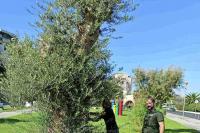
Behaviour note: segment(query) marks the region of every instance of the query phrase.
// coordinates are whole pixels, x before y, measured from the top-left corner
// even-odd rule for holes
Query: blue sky
[[[200,0],[136,0],[134,1],[140,5],[134,13],[134,20],[125,24],[117,26],[117,32],[113,35],[118,36],[123,36],[123,39],[111,40],[109,47],[113,55],[111,59],[118,67],[123,67],[125,72],[132,76],[132,70],[137,67],[142,67],[148,69],[155,69],[166,68],[170,66],[173,66],[182,68],[184,72],[185,80],[189,82],[188,89],[185,93],[192,92],[200,92],[200,22]],[[31,6],[35,4],[36,0],[7,0],[5,1],[1,1],[0,10],[0,28],[4,29],[22,36],[26,33],[32,36],[36,34],[33,28],[28,23],[35,21],[35,17],[30,15],[26,10],[31,8]]]

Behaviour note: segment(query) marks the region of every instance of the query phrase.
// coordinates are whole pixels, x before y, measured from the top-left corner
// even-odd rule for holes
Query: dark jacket
[[[142,130],[142,133],[159,133],[159,122],[164,122],[164,117],[162,113],[154,109],[151,111],[147,112],[146,116],[145,114],[144,122]]]
[[[119,133],[119,130],[116,122],[114,113],[112,109],[110,108],[105,108],[104,112],[101,116],[101,118],[103,118],[105,122],[106,126],[107,133]]]

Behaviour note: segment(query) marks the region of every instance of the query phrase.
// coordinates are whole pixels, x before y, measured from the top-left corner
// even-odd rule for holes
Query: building
[[[0,28],[0,53],[4,52],[5,50],[5,45],[11,41],[12,40],[16,39],[16,38],[15,34],[11,33]],[[5,69],[1,60],[0,61],[0,73],[4,73],[5,71]]]
[[[0,28],[0,52],[3,52],[5,49],[5,44],[10,42],[12,40],[16,38],[16,35],[7,31]]]
[[[117,73],[113,75],[115,79],[119,80],[119,85],[122,87],[123,91],[122,89],[123,93],[123,96],[130,94],[131,94],[132,86],[132,78],[125,73],[121,72],[119,73]]]
[[[134,99],[132,93],[131,95],[132,87],[132,78],[125,73],[122,72],[118,73],[117,73],[112,76],[119,81],[119,85],[122,87],[123,97],[123,104],[128,106],[132,106],[130,105],[134,104]]]

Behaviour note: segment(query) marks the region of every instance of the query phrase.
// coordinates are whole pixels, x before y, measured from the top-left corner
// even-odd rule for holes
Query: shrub
[[[191,111],[195,112],[195,110],[198,112],[200,112],[200,103],[197,104],[193,103],[191,104],[186,104],[185,107],[185,111]],[[183,104],[174,104],[176,105],[176,109],[179,110],[183,110]]]
[[[187,104],[185,107],[186,112],[187,111],[191,111],[196,112],[194,111],[199,112],[200,112],[200,103],[197,104],[193,103],[191,104]]]
[[[141,97],[137,99],[135,105],[132,110],[131,112],[130,119],[131,122],[133,126],[134,125],[135,129],[134,127],[135,131],[140,132],[142,130],[143,122],[144,117],[146,113],[145,103],[145,99]]]

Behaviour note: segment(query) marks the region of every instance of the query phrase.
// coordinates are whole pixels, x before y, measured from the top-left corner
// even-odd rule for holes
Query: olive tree
[[[130,1],[114,0],[53,0],[38,4],[39,10],[39,20],[35,23],[40,32],[38,40],[31,40],[27,38],[21,41],[10,44],[7,48],[8,57],[5,64],[6,72],[6,77],[4,82],[4,86],[10,93],[10,99],[16,101],[16,97],[22,101],[36,101],[38,104],[38,109],[46,115],[46,122],[45,124],[49,133],[60,132],[89,132],[92,130],[87,128],[90,120],[90,110],[92,106],[99,106],[103,98],[108,97],[112,97],[119,93],[119,87],[112,78],[111,74],[113,67],[109,62],[110,52],[106,47],[109,42],[109,38],[111,37],[111,33],[115,30],[113,26],[127,21],[131,19],[130,11],[134,11],[134,5]]]

